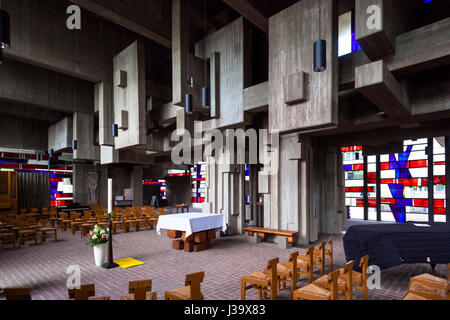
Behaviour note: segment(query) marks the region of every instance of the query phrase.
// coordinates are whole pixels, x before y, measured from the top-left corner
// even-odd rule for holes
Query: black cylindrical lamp
[[[2,9],[0,9],[0,45],[1,49],[5,50],[9,49],[10,45],[10,17],[9,13]]]
[[[188,114],[192,114],[193,112],[193,96],[190,94],[186,94],[185,97],[185,112]]]
[[[156,119],[154,122],[154,130],[155,132],[159,132],[159,123]]]
[[[114,137],[118,137],[118,125],[116,124],[112,124],[112,136]]]
[[[72,148],[73,150],[77,150],[77,140],[72,140]]]
[[[202,87],[202,107],[210,107],[210,88],[208,87]]]
[[[326,41],[322,39],[315,41],[314,44],[314,71],[317,72],[321,72],[325,70],[326,68]]]

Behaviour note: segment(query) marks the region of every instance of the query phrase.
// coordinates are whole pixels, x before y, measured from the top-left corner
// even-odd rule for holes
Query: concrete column
[[[136,206],[142,206],[143,204],[143,187],[142,183],[143,177],[143,167],[139,166],[135,166],[132,168],[131,181],[131,187],[133,190],[133,205]]]

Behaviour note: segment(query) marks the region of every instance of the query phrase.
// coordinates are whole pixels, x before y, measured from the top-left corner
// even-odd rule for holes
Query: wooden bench
[[[282,238],[287,240],[288,243],[292,245],[295,241],[295,237],[299,236],[297,231],[289,231],[285,230],[271,229],[259,227],[244,227],[243,230],[248,233],[246,234],[250,237],[254,237],[255,234],[259,237],[263,238],[263,240],[266,235],[274,235],[278,238]],[[279,245],[281,243],[277,241]]]

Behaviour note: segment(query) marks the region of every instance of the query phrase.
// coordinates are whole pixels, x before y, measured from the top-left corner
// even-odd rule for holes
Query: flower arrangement
[[[94,229],[89,232],[89,241],[85,243],[90,246],[95,247],[94,246],[108,242],[109,236],[109,228],[104,228],[97,225],[95,225]]]

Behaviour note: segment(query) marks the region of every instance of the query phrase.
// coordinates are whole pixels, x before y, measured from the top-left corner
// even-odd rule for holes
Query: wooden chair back
[[[134,300],[146,300],[146,296],[147,292],[150,292],[152,288],[152,281],[150,278],[149,280],[131,281],[129,283],[129,292],[130,294],[134,294]]]
[[[203,298],[202,294],[201,293],[201,283],[203,282],[204,276],[204,271],[196,273],[188,274],[187,273],[185,280],[185,286],[190,286],[190,294],[191,300],[202,300]]]
[[[297,266],[297,260],[299,253],[298,251],[291,253],[289,259],[289,264],[290,264],[292,268],[291,270],[292,278],[297,282],[299,278]]]
[[[367,282],[368,277],[367,270],[369,266],[369,257],[367,254],[360,259],[359,267],[362,269],[362,280],[363,282]]]
[[[46,228],[48,224],[49,220],[47,219],[42,219],[39,221],[42,228]]]
[[[339,270],[335,270],[328,275],[328,282],[330,286],[331,290],[331,300],[337,300],[338,292],[338,278],[340,274],[340,272]]]
[[[28,288],[5,288],[3,293],[6,298],[6,300],[31,300],[31,296],[30,289]]]
[[[329,237],[328,242],[330,255],[334,254],[333,253],[333,237],[331,237],[333,236]]]
[[[79,289],[75,288],[71,289],[68,289],[68,291],[69,299],[82,300],[88,300],[89,297],[94,296],[95,296],[95,284],[83,284],[85,285],[81,285]]]
[[[346,287],[347,285],[346,291],[347,295],[347,299],[352,299],[353,295],[353,274],[354,262],[352,259],[351,261],[347,262],[344,268],[344,274],[346,277]]]
[[[275,258],[268,261],[266,269],[264,270],[265,272],[270,274],[270,280],[271,278],[270,284],[271,282],[271,288],[274,288],[276,291],[276,288],[278,288],[277,266],[277,265],[279,262],[279,258]]]

